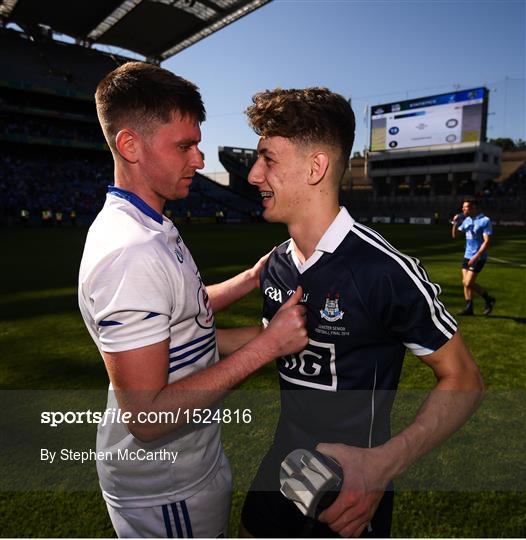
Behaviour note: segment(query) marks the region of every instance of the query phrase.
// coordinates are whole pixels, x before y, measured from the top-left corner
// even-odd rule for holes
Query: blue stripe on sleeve
[[[109,320],[104,320],[99,323],[99,326],[107,327],[108,326],[122,325],[123,323],[117,321]]]

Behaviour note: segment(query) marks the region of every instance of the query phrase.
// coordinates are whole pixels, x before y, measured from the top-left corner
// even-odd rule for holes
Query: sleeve
[[[483,234],[490,235],[493,233],[491,218],[486,218],[486,221],[483,228]]]
[[[463,219],[459,226],[458,225],[457,229],[463,232],[465,231],[467,224],[468,219]]]
[[[120,352],[158,343],[169,337],[169,323],[172,302],[169,283],[158,257],[133,247],[124,249],[108,259],[98,268],[89,283],[89,296],[102,350],[106,352]]]
[[[402,256],[399,260],[388,265],[390,271],[383,274],[378,289],[378,304],[380,308],[381,323],[391,337],[401,342],[417,356],[429,354],[437,350],[453,337],[457,329],[457,323],[444,306],[438,297],[441,291],[439,285],[431,282],[425,270],[420,264],[418,260],[407,256]]]

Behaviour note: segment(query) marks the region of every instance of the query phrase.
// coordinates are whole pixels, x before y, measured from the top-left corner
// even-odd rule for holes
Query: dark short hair
[[[348,162],[354,140],[355,126],[355,119],[353,111],[347,100],[342,96],[322,87],[312,87],[303,89],[280,89],[268,90],[254,95],[252,99],[253,105],[249,106],[246,111],[250,125],[259,136],[266,137],[280,136],[304,143],[324,143],[339,150],[341,165],[345,168]]]
[[[106,75],[97,87],[95,96],[98,118],[108,143],[113,149],[116,134],[124,127],[132,127],[144,133],[154,127],[156,123],[168,123],[176,111],[183,117],[191,117],[200,123],[206,119],[206,113],[199,90],[194,84],[158,66],[142,62],[127,62]]]
[[[465,198],[463,201],[463,203],[467,203],[471,205],[472,206],[478,207],[479,206],[478,201],[474,198]]]

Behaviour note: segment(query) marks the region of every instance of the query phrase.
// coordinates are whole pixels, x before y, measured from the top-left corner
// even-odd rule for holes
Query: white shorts
[[[227,458],[223,455],[222,462],[215,475],[205,487],[192,496],[186,499],[153,507],[129,508],[116,508],[107,504],[108,512],[114,528],[119,538],[215,538],[228,536],[228,523],[231,500],[231,471]]]

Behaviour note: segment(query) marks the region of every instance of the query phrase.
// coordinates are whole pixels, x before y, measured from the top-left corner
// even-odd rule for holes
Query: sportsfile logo
[[[199,408],[191,409],[178,408],[173,411],[140,411],[135,415],[128,411],[123,411],[119,408],[110,407],[103,411],[45,411],[41,412],[40,422],[54,428],[63,424],[99,424],[101,428],[112,423],[135,424],[202,424],[225,423],[246,424],[252,422],[252,414],[251,409],[207,408],[203,409]]]

